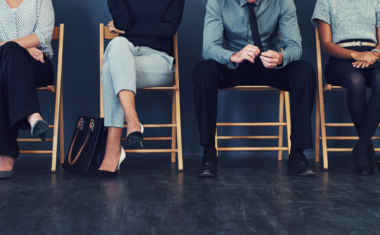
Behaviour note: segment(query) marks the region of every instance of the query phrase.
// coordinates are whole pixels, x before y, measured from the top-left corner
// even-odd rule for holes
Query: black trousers
[[[222,89],[240,85],[268,85],[283,90],[290,91],[291,97],[291,119],[292,123],[291,130],[291,135],[292,147],[303,149],[309,149],[313,148],[313,143],[311,119],[311,115],[315,99],[316,86],[315,73],[313,68],[309,63],[302,61],[295,61],[280,69],[267,69],[259,62],[252,64],[247,61],[241,63],[237,69],[229,69],[225,66],[213,60],[206,60],[199,63],[196,67],[193,76],[194,92],[193,90],[195,108],[200,134],[200,145],[215,145],[215,137],[217,117],[217,99],[218,89]],[[253,100],[250,102],[266,102],[261,100]]]
[[[53,84],[54,78],[54,70],[51,61],[45,56],[45,63],[42,63],[32,58],[28,51],[17,44],[13,42],[9,42],[0,47],[0,155],[8,155],[16,158],[19,154],[19,149],[17,139],[19,129],[30,129],[30,125],[27,121],[27,117],[34,113],[40,113],[40,109],[37,92],[37,87],[41,87]]]

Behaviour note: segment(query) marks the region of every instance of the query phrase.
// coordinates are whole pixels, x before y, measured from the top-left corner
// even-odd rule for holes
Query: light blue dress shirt
[[[248,9],[246,0],[208,0],[206,7],[206,12],[203,43],[203,55],[204,59],[212,59],[233,69],[237,68],[238,64],[230,62],[230,58],[234,53],[238,52],[249,44],[254,45],[250,26]],[[257,0],[255,10],[257,18],[260,35],[264,49],[264,51],[271,50],[279,52],[283,54],[283,65],[275,68],[281,68],[293,61],[298,60],[302,57],[302,41],[296,15],[296,8],[293,0]]]

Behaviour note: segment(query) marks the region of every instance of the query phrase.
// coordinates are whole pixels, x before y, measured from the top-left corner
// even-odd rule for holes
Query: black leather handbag
[[[107,128],[104,127],[104,119],[100,118],[83,117],[79,117],[77,124],[75,128],[69,151],[62,166],[66,171],[74,172],[85,175],[92,175],[100,166],[103,160],[106,147],[107,137]]]

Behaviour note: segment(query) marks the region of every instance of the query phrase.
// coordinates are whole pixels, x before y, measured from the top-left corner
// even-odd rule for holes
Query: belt
[[[376,47],[377,45],[376,43],[366,42],[356,41],[358,42],[352,41],[354,42],[351,42],[336,44],[342,47],[354,47],[359,46],[357,47],[366,46]]]

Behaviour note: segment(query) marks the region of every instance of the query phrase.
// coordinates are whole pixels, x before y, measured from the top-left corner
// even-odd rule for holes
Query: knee
[[[129,48],[134,47],[133,45],[127,38],[119,36],[120,37],[117,37],[112,40],[111,41],[108,46],[110,50],[116,49],[117,50],[122,50],[122,48],[131,49]]]
[[[356,72],[352,72],[354,73],[349,74],[346,80],[347,84],[347,89],[352,89],[359,90],[365,90],[366,88],[366,84],[365,77],[358,71]]]
[[[293,62],[296,63],[296,71],[295,69],[298,79],[299,77],[299,81],[315,86],[316,84],[316,75],[314,69],[314,67],[309,63],[305,61],[297,61]]]
[[[19,52],[22,51],[23,47],[21,47],[18,43],[11,41],[10,42],[6,42],[2,47],[2,49],[3,49],[5,53],[10,53],[10,55],[14,55],[14,54]]]
[[[215,80],[217,79],[218,69],[218,62],[217,62],[213,60],[205,60],[198,63],[195,68],[194,71],[192,79],[193,80],[193,84],[203,83],[206,81],[210,81]]]

